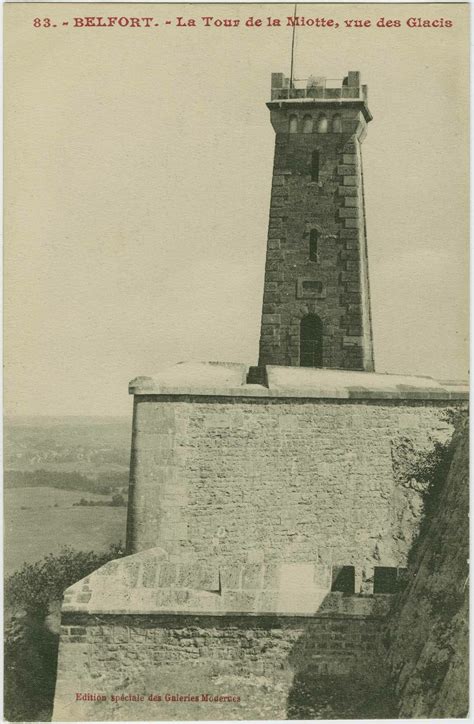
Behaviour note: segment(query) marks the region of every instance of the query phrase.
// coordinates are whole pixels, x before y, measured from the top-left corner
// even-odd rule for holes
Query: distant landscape
[[[31,563],[50,553],[56,553],[66,544],[78,550],[104,550],[114,543],[125,543],[126,518],[131,431],[131,421],[127,418],[44,417],[40,418],[11,418],[4,421],[4,502],[5,572],[7,576],[26,562]]]

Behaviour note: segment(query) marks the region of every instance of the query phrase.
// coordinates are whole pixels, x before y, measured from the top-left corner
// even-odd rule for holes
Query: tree
[[[5,718],[10,721],[47,721],[51,719],[55,683],[59,637],[47,627],[46,620],[52,605],[61,600],[64,590],[109,561],[124,556],[121,544],[113,545],[106,551],[97,553],[93,551],[81,552],[65,546],[57,555],[51,554],[34,564],[26,564],[18,571],[8,577],[5,583],[5,638],[4,659],[5,665],[4,702]]]

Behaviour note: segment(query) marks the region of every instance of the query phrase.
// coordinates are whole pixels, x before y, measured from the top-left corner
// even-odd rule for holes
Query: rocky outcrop
[[[437,498],[434,502],[427,499],[425,505],[429,512],[411,554],[408,575],[409,585],[395,600],[386,635],[387,656],[398,700],[399,716],[403,718],[422,718],[465,717],[468,712],[468,559],[469,552],[468,485],[468,436],[467,423],[461,423],[451,443],[440,457],[438,469],[449,469],[447,476],[436,485],[437,470],[433,470],[434,482],[427,494]]]

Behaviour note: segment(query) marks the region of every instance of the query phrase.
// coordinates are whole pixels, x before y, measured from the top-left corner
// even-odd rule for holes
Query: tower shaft
[[[272,100],[267,104],[276,135],[260,341],[259,364],[339,368],[370,371],[374,369],[367,252],[361,144],[371,117],[367,104],[367,88],[360,85],[359,72],[351,72],[337,83],[311,77],[304,88],[292,87],[283,74],[272,74]]]

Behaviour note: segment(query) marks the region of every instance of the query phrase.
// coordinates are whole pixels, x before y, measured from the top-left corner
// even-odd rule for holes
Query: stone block
[[[232,612],[237,612],[246,613],[254,611],[256,599],[256,595],[254,591],[230,591],[226,596],[226,601],[228,604],[228,610]]]
[[[243,566],[242,577],[242,589],[245,591],[261,589],[263,585],[263,564],[247,564]]]
[[[351,229],[340,229],[339,234],[340,239],[345,240],[349,239],[353,240],[358,238],[358,231]]]
[[[142,402],[136,406],[134,425],[136,429],[143,432],[151,437],[151,433],[173,434],[175,426],[174,410],[172,408],[164,410],[162,414],[158,414],[155,407],[151,402]]]
[[[280,186],[285,184],[285,175],[274,175],[273,178],[272,182],[274,186]]]
[[[204,424],[207,429],[216,428],[231,428],[231,419],[229,415],[223,412],[216,412],[207,414],[204,419]]]
[[[241,567],[235,564],[230,565],[224,565],[220,567],[220,577],[221,585],[223,590],[239,590],[241,587],[241,577],[242,571]]]
[[[269,291],[265,290],[264,294],[264,298],[266,303],[279,303],[281,300],[281,295],[279,292],[275,291]],[[272,271],[271,275],[278,275],[278,273]],[[271,281],[270,278],[269,281]]]
[[[272,193],[271,206],[272,208],[276,208],[284,206],[288,203],[287,198],[283,198],[276,196]]]
[[[344,336],[343,339],[343,345],[346,347],[356,346],[356,347],[364,345],[363,344],[363,337],[359,336]]]
[[[197,565],[194,561],[194,563],[183,564],[179,566],[178,573],[176,581],[176,586],[184,588],[195,588],[197,581]]]
[[[90,601],[91,597],[91,593],[83,593],[77,595],[76,598],[77,603],[81,604],[82,603],[87,603]]]
[[[159,575],[159,586],[162,587],[170,586],[175,584],[177,579],[178,567],[174,563],[169,563],[165,561],[161,563]]]
[[[279,314],[263,314],[262,317],[262,324],[279,325],[281,322],[281,315]]]
[[[284,281],[284,274],[282,271],[278,270],[270,270],[266,272],[265,278],[265,282],[280,282]],[[267,294],[265,294],[266,299],[267,298]],[[268,300],[271,301],[273,300]]]
[[[342,283],[349,282],[353,282],[357,283],[358,281],[358,273],[355,271],[344,271],[339,274],[339,282]],[[346,287],[350,290],[351,290],[350,287]],[[358,288],[358,284],[356,289],[357,290]]]
[[[158,571],[156,562],[154,560],[144,561],[142,575],[142,585],[145,587],[154,587],[156,584],[157,575]]]
[[[70,629],[70,634],[73,636],[85,636],[87,633],[87,629],[83,627],[72,626]]]
[[[349,196],[344,198],[344,205],[347,207],[357,207],[359,202],[358,198],[354,196]]]
[[[358,196],[358,189],[356,188],[345,186],[338,186],[338,193],[340,196],[347,197],[354,197]]]
[[[354,207],[348,207],[350,208],[345,207],[339,208],[339,215],[340,217],[345,219],[358,217],[359,213],[358,207],[356,206]]]
[[[278,425],[282,431],[297,431],[299,426],[299,416],[294,414],[289,414],[287,413],[279,415],[278,420]]]
[[[263,587],[265,591],[277,591],[280,586],[280,566],[277,564],[266,564],[264,570]]]
[[[358,261],[358,254],[357,250],[353,249],[355,250],[346,249],[341,251],[340,254],[341,261],[347,261],[349,260]]]
[[[250,551],[249,551],[247,555],[247,562],[251,564],[254,564],[259,563],[257,564],[263,563],[265,555],[263,549],[255,549]]]
[[[338,174],[343,176],[354,175],[356,174],[356,169],[355,165],[347,165],[343,164],[345,165],[339,165],[337,168],[337,172]]]

